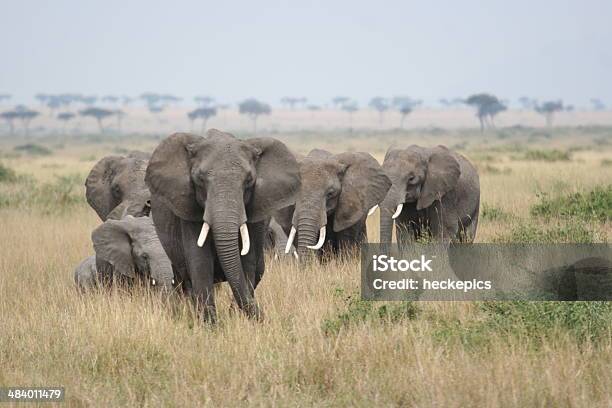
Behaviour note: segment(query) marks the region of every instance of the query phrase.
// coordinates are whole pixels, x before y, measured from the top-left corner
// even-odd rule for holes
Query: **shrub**
[[[612,302],[570,302],[548,301],[535,302],[523,301],[512,301],[500,302],[489,301],[478,303],[478,308],[486,315],[479,321],[466,322],[441,320],[435,321],[434,339],[446,343],[456,341],[469,348],[480,348],[485,347],[495,338],[507,339],[509,337],[528,339],[533,346],[539,347],[543,340],[554,341],[563,338],[559,335],[564,333],[580,344],[587,341],[595,343],[608,339],[612,328]]]
[[[530,224],[520,223],[512,228],[508,234],[504,235],[500,235],[494,238],[494,242],[503,243],[515,243],[519,244],[524,243],[592,243],[604,241],[606,237],[601,237],[586,224],[579,222],[571,222],[573,223],[552,226],[547,228],[540,227],[534,224]]]
[[[526,151],[523,155],[515,158],[519,160],[542,161],[552,162],[559,161],[571,161],[571,156],[569,152],[554,149],[552,150],[530,150]]]
[[[488,205],[485,203],[483,203],[481,214],[482,219],[487,220],[495,220],[502,221],[510,219],[510,215],[499,208]]]
[[[14,148],[15,151],[22,152],[30,155],[45,156],[53,154],[51,150],[43,146],[36,144],[26,144],[24,145],[19,145]]]
[[[601,166],[604,167],[608,167],[612,166],[612,159],[602,159],[601,162]]]
[[[375,307],[373,302],[361,300],[360,296],[355,294],[347,297],[344,300],[346,310],[340,312],[335,316],[324,320],[322,324],[322,330],[327,335],[331,335],[338,334],[341,329],[370,321],[377,321],[385,323],[393,323],[405,320],[412,320],[416,318],[419,311],[418,307],[412,302],[408,301],[390,303]],[[343,294],[342,290],[338,290],[336,294]]]
[[[18,178],[14,170],[0,163],[0,182],[15,182]]]
[[[600,222],[604,222],[612,220],[612,184],[605,187],[599,186],[587,193],[579,192],[568,195],[551,198],[545,195],[541,196],[540,202],[531,207],[530,212],[533,216],[538,216],[546,218],[559,217],[573,218],[587,221],[592,220],[596,220]]]

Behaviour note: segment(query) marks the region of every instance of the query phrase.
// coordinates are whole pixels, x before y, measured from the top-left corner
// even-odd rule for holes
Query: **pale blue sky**
[[[600,97],[610,105],[612,101],[612,0],[561,1],[494,1],[304,1],[132,1],[0,0],[0,93],[11,92],[18,101],[28,102],[36,92],[79,92],[89,94],[139,94],[145,91],[173,93],[190,99],[196,94],[208,94],[230,103],[253,95],[276,105],[283,95],[307,96],[314,103],[324,103],[337,94],[354,97],[363,103],[373,96],[410,95],[433,103],[441,97],[465,96],[473,92],[488,91],[512,100],[524,95],[542,98],[563,98],[566,102],[586,106],[591,97]]]

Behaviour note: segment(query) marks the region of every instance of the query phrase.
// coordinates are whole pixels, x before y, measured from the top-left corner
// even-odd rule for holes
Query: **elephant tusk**
[[[379,207],[378,203],[377,205],[373,206],[368,212],[367,216],[371,216],[377,209]]]
[[[400,214],[403,208],[403,203],[400,203],[397,207],[395,212],[392,216],[392,219],[396,219]]]
[[[299,260],[299,256],[297,252],[297,251],[294,250],[293,253],[294,258],[297,260]]]
[[[200,247],[204,247],[203,246],[206,240],[208,233],[210,229],[210,225],[208,223],[204,222],[198,239],[196,244]]]
[[[287,242],[285,250],[285,254],[287,254],[289,253],[295,237],[296,233],[296,228],[293,226],[292,226]]]
[[[242,241],[242,245],[241,256],[247,255],[250,249],[250,242],[248,229],[246,223],[245,223],[240,226],[240,233]]]
[[[307,246],[307,248],[311,249],[316,250],[320,249],[323,245],[325,240],[326,232],[326,226],[322,226],[320,230],[319,239],[316,245],[312,246]]]

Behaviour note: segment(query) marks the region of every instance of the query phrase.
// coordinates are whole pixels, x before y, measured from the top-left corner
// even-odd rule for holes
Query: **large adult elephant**
[[[125,156],[108,156],[103,158],[92,168],[85,182],[87,201],[103,221],[109,219],[120,219],[126,215],[132,215],[136,217],[149,215],[150,209],[150,193],[144,182],[145,173],[148,162],[149,154],[142,152],[132,152]]]
[[[92,238],[95,254],[83,260],[75,270],[75,283],[82,288],[88,288],[101,284],[108,284],[114,281],[124,281],[129,284],[137,280],[148,282],[151,286],[170,290],[175,282],[171,264],[157,236],[151,217],[134,217],[129,215],[120,220],[107,220],[92,232]]]
[[[384,198],[391,185],[391,181],[385,174],[379,163],[369,153],[349,152],[335,155],[323,150],[315,149],[300,161],[301,188],[292,214],[286,209],[278,212],[275,217],[287,226],[287,221],[291,220],[288,247],[297,238],[297,252],[300,257],[304,256],[311,250],[319,250],[325,245],[334,253],[338,253],[342,248],[357,245],[367,240],[366,221],[367,217]]]
[[[380,239],[382,243],[390,243],[392,238],[392,227],[395,222],[398,243],[405,244],[426,237],[432,237],[439,242],[472,242],[475,236],[478,222],[480,195],[479,177],[476,168],[463,156],[443,146],[428,148],[413,145],[405,149],[389,148],[382,166],[393,183],[381,206]]]
[[[262,315],[255,299],[254,290],[262,276],[265,268],[263,252],[267,221],[273,210],[293,204],[300,185],[298,165],[294,157],[283,143],[271,138],[240,140],[229,134],[211,128],[205,137],[184,133],[176,133],[163,140],[153,153],[146,174],[145,180],[152,194],[152,214],[158,235],[175,268],[178,279],[202,309],[204,319],[212,321],[216,319],[213,284],[222,281],[228,282],[238,305],[248,316],[258,318]]]

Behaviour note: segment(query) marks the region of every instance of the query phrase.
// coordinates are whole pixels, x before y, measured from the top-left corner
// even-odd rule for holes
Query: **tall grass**
[[[575,303],[363,302],[358,298],[360,273],[356,257],[298,266],[291,259],[267,260],[267,269],[257,294],[267,319],[254,323],[235,311],[228,285],[220,285],[217,296],[219,323],[211,327],[200,323],[190,304],[179,297],[163,298],[145,289],[98,291],[82,296],[75,289],[71,272],[81,259],[93,253],[89,234],[100,221],[84,202],[82,181],[90,164],[81,160],[83,156],[113,151],[117,140],[108,145],[80,145],[34,159],[7,158],[5,165],[27,179],[0,183],[0,197],[9,197],[0,210],[0,385],[64,385],[69,406],[433,406],[456,407],[560,406],[609,407],[612,403],[612,320],[609,303]],[[486,154],[512,171],[481,173],[483,211],[477,236],[479,242],[545,238],[547,242],[582,239],[599,242],[610,237],[610,222],[583,220],[579,224],[590,232],[565,229],[569,223],[552,210],[550,218],[531,213],[531,207],[541,202],[535,191],[553,192],[561,179],[568,194],[610,184],[608,169],[600,165],[606,146],[574,153],[578,161],[532,162],[510,160],[514,151],[487,149]],[[378,241],[378,215],[368,219],[370,241]],[[369,144],[378,153],[377,139],[348,140],[361,150]],[[453,137],[442,131],[430,135],[432,145]],[[471,144],[477,145],[478,132],[460,137]],[[518,130],[502,141],[509,146],[522,134]],[[584,134],[577,141],[550,139],[547,143],[583,143]],[[296,145],[302,151],[317,143],[315,136],[307,145]]]

